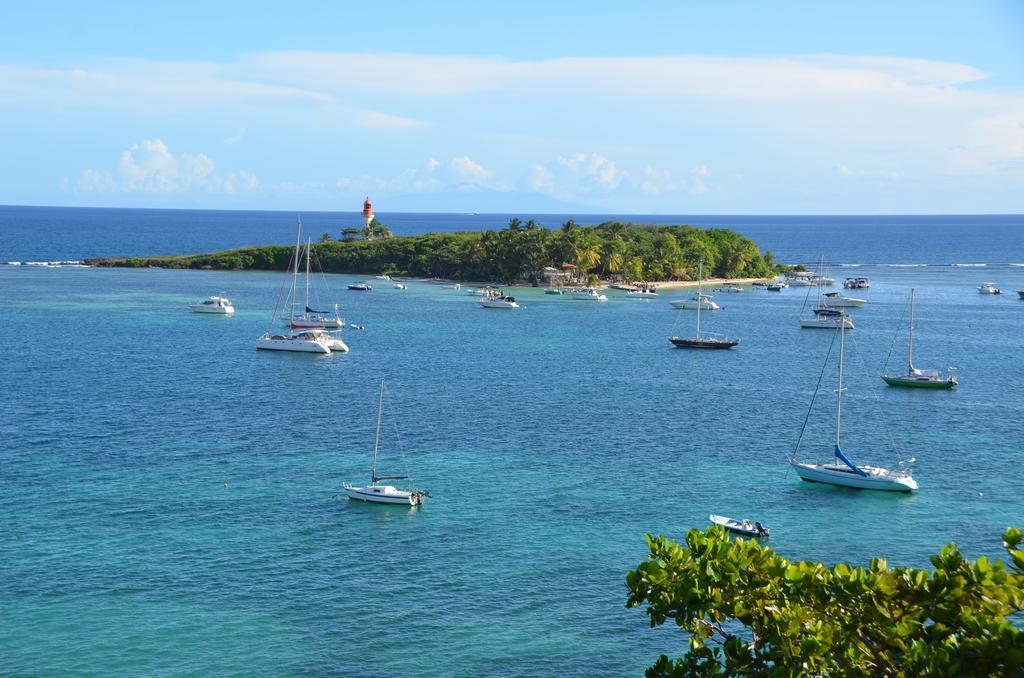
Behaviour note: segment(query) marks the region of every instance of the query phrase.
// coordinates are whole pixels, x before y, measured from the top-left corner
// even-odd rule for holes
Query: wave
[[[976,268],[985,267],[988,265],[984,263],[953,263],[952,266],[955,267],[961,267]]]
[[[1024,263],[1009,263],[1008,265],[1012,267],[1024,267]]]
[[[895,263],[891,264],[882,264],[882,266],[900,268],[915,268],[926,267],[929,265],[924,263],[920,263],[902,264]]]
[[[840,267],[845,268],[859,268],[865,265],[863,264],[852,264],[842,263],[844,264],[839,264]]]

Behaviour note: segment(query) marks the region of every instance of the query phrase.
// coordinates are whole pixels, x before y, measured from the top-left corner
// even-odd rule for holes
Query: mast
[[[703,303],[702,294],[702,258],[699,263],[699,278],[698,283],[697,306],[696,335],[696,339],[700,341],[700,330],[701,308]]]
[[[836,403],[836,420],[835,445],[837,453],[840,447],[841,409],[841,397],[843,389],[842,382],[844,358],[845,322],[845,318],[840,317],[840,349],[838,367],[838,383]]]
[[[378,406],[378,412],[376,424],[376,430],[371,477],[373,482],[377,481],[375,470],[379,447],[380,430],[382,410],[382,404],[384,389],[384,380],[382,377]]]
[[[305,309],[309,308],[310,267],[311,237],[307,241],[306,273],[305,286]]]
[[[294,266],[291,296],[291,308],[289,322],[291,322],[295,315],[295,302],[297,279],[299,264],[300,248],[301,226],[301,218],[299,218],[297,225],[297,230],[295,252],[294,256],[295,262]]]
[[[908,364],[908,375],[913,374],[914,370],[912,361],[913,339],[914,316],[915,304],[915,291],[912,287],[911,294],[911,314],[909,330]]]

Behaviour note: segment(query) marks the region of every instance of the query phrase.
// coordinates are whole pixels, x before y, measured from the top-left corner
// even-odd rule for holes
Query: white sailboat
[[[379,484],[387,480],[409,480],[410,476],[377,476],[376,470],[380,441],[381,418],[384,393],[384,381],[382,378],[379,398],[373,459],[371,474],[371,484],[363,487],[357,487],[347,483],[342,484],[349,498],[372,503],[393,504],[416,506],[421,505],[426,498],[430,496],[426,490],[401,489],[391,485]]]
[[[853,330],[854,326],[852,318],[845,311],[844,305],[834,308],[827,303],[822,288],[826,284],[822,281],[831,280],[822,276],[823,260],[819,264],[819,274],[810,278],[817,293],[815,305],[811,309],[812,313],[808,317],[803,314],[810,296],[811,289],[809,285],[799,320],[801,328],[836,329],[840,328]]]
[[[256,349],[265,350],[327,354],[334,352],[345,352],[349,350],[346,344],[338,337],[333,336],[320,327],[313,327],[297,330],[283,334],[275,334],[269,331],[257,338]],[[295,309],[296,289],[300,256],[301,220],[297,227],[296,245],[293,257],[294,263],[290,304],[292,318],[296,317]],[[273,316],[277,315],[276,307]]]
[[[293,279],[291,308],[292,316],[281,318],[284,324],[294,330],[324,329],[331,330],[339,330],[345,328],[345,319],[339,315],[339,307],[335,303],[333,311],[318,311],[310,308],[311,246],[311,239],[308,239],[306,248],[305,293],[304,313],[294,313],[295,301],[297,290],[297,275]],[[298,265],[295,269],[297,274]]]
[[[910,459],[894,469],[864,465],[860,466],[851,461],[843,451],[840,444],[845,340],[845,328],[840,326],[838,330],[840,337],[840,345],[836,396],[835,437],[832,463],[809,463],[797,461],[794,456],[790,456],[790,464],[801,479],[808,482],[834,485],[859,489],[868,489],[884,491],[912,492],[918,489],[919,485],[912,477],[910,467],[914,460]]]

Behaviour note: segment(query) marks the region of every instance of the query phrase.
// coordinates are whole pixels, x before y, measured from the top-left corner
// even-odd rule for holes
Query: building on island
[[[364,221],[364,226],[368,227],[374,219],[375,215],[373,211],[372,204],[368,196],[364,200],[363,210],[362,213]]]

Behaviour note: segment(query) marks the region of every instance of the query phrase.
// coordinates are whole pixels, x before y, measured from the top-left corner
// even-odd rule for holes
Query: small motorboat
[[[492,290],[487,296],[478,300],[478,303],[484,308],[509,309],[517,309],[519,306],[514,297],[508,296],[499,291]]]
[[[822,295],[821,299],[823,306],[830,308],[858,308],[864,306],[867,302],[867,300],[859,298],[842,296],[839,292],[830,292]]]
[[[372,291],[372,286],[369,285],[363,282],[359,282],[355,283],[347,284],[347,289],[355,291]]]
[[[716,291],[723,293],[740,293],[744,291],[743,288],[734,283],[727,283],[716,289]]]
[[[652,288],[639,288],[633,290],[627,291],[625,296],[628,298],[637,299],[653,299],[658,298],[658,293]]]
[[[383,275],[379,275],[375,276],[376,279],[381,280],[388,281],[392,280],[391,276],[386,274],[381,274]]]
[[[699,308],[710,311],[719,310],[720,306],[714,301],[712,296],[707,294],[699,293],[687,299],[676,300],[669,302],[674,308],[688,310],[695,310]]]
[[[992,282],[984,282],[978,289],[979,293],[984,294],[997,295],[1001,294],[1001,290]]]
[[[767,291],[781,292],[787,285],[781,282],[772,282],[764,286]]]
[[[844,287],[848,289],[868,289],[870,286],[868,279],[864,277],[858,277],[854,278],[853,277],[845,279],[844,283]]]
[[[753,522],[745,518],[738,520],[722,516],[711,514],[709,517],[710,522],[723,527],[730,532],[739,535],[756,538],[766,538],[770,536],[770,529],[764,526],[758,521]]]
[[[603,302],[607,301],[607,296],[599,293],[598,289],[588,287],[572,290],[568,294],[572,299],[586,301],[592,301]]]
[[[197,303],[189,304],[189,308],[196,313],[227,315],[233,314],[235,311],[231,303],[226,297],[218,296],[212,296],[207,299]]]
[[[560,295],[564,294],[564,290],[560,288],[548,288],[543,291],[547,295]]]
[[[403,290],[407,289],[407,286],[403,283],[394,283],[393,288],[401,290]]]

